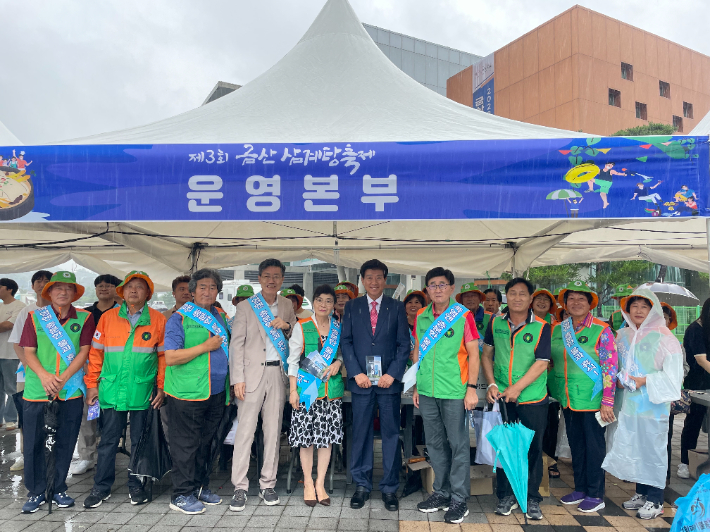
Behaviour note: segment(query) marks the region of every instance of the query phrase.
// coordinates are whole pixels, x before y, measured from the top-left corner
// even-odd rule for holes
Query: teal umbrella
[[[522,512],[526,515],[527,509],[528,481],[528,452],[535,432],[518,422],[508,422],[506,403],[501,400],[501,408],[503,423],[492,428],[488,433],[486,437],[496,453],[496,463],[500,463],[507,476]]]

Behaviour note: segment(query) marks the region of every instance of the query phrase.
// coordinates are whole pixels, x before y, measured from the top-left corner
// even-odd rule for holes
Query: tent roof
[[[0,121],[0,146],[12,146],[23,145],[16,136]]]
[[[519,122],[481,112],[454,102],[422,86],[396,67],[380,50],[363,27],[347,0],[328,0],[312,25],[292,50],[265,73],[232,93],[206,105],[171,118],[135,128],[66,141],[70,144],[171,143],[219,143],[413,141],[496,139],[511,138],[559,138],[584,137],[588,135]]]
[[[694,136],[692,135],[699,136],[710,135],[710,112],[704,116],[704,117],[688,135]]]

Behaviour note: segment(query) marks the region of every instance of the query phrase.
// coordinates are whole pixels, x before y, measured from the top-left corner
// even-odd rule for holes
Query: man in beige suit
[[[243,511],[246,506],[248,485],[247,473],[249,466],[251,448],[260,411],[262,415],[264,438],[263,463],[259,483],[259,495],[266,505],[275,505],[280,502],[275,490],[279,454],[280,436],[287,383],[285,362],[267,331],[277,330],[277,344],[281,339],[287,357],[288,338],[297,320],[291,301],[277,294],[284,280],[285,266],[276,259],[267,259],[259,265],[259,281],[262,291],[253,298],[256,305],[267,305],[274,319],[265,326],[253,308],[251,298],[238,304],[232,328],[232,337],[230,345],[230,370],[231,380],[238,403],[238,425],[234,443],[232,478],[235,490],[230,507],[231,511]]]

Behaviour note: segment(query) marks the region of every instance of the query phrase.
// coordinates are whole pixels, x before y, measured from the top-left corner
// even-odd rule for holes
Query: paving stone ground
[[[34,514],[24,515],[19,512],[26,496],[22,475],[8,470],[19,453],[19,433],[0,428],[0,532],[50,532],[55,531],[78,532],[152,532],[245,531],[268,532],[276,530],[288,532],[320,531],[367,532],[524,532],[581,532],[603,532],[612,528],[622,532],[670,529],[674,513],[671,503],[679,496],[686,495],[695,481],[679,479],[675,474],[680,454],[680,438],[684,417],[679,415],[675,421],[673,444],[672,476],[666,491],[665,515],[651,522],[636,519],[633,512],[623,510],[620,504],[634,494],[634,485],[608,476],[606,486],[606,509],[594,514],[582,514],[573,507],[562,506],[557,499],[568,493],[573,485],[571,462],[562,460],[560,464],[561,479],[551,480],[551,495],[542,502],[543,520],[526,526],[519,510],[506,517],[494,515],[496,499],[493,495],[472,497],[468,503],[470,513],[461,525],[449,525],[443,522],[443,513],[425,514],[416,511],[416,504],[426,496],[422,491],[401,499],[399,512],[390,512],[384,509],[380,493],[375,491],[363,510],[354,510],[349,507],[349,500],[356,487],[345,484],[345,473],[336,473],[330,507],[318,506],[312,509],[304,505],[302,487],[297,487],[291,495],[286,494],[286,478],[288,449],[284,444],[277,488],[281,501],[280,506],[268,507],[260,503],[255,482],[256,474],[253,464],[250,473],[251,485],[246,510],[240,513],[229,512],[228,505],[233,489],[227,472],[214,472],[211,487],[224,498],[221,505],[208,507],[205,515],[189,516],[169,510],[170,475],[154,486],[154,502],[140,506],[130,506],[126,481],[127,457],[119,455],[117,462],[117,480],[110,499],[97,509],[85,510],[82,504],[92,486],[93,471],[68,479],[68,493],[77,500],[76,507],[47,513],[46,507]],[[697,448],[707,448],[707,434],[702,434]],[[381,469],[375,469],[375,485],[381,476]],[[381,454],[376,450],[375,464],[381,463]]]

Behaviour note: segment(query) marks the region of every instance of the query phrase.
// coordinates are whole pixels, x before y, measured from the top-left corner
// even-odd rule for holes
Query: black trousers
[[[211,396],[205,401],[186,401],[171,397],[168,411],[169,421],[168,425],[171,456],[173,464],[171,475],[173,487],[173,498],[182,495],[189,495],[200,489],[208,487],[210,474],[209,466],[211,445],[225,408],[225,391]]]
[[[25,484],[30,496],[37,496],[43,494],[46,490],[46,465],[44,451],[45,440],[44,423],[44,409],[46,402],[42,401],[28,401],[24,400],[23,428],[24,448],[24,476]],[[65,401],[59,401],[59,417],[60,421],[54,448],[55,466],[54,493],[61,493],[67,490],[66,480],[74,449],[77,442],[83,411],[83,396],[78,398]]]
[[[548,406],[547,419],[547,426],[543,438],[543,452],[553,459],[557,459],[555,452],[556,451],[559,427],[559,416],[560,404],[556,402],[550,402]]]
[[[94,486],[103,494],[109,494],[115,480],[115,464],[119,441],[127,424],[129,412],[112,409],[101,409],[102,428],[101,437],[97,449],[98,457],[94,482]],[[131,457],[135,452],[139,441],[144,429],[149,409],[130,412],[130,423]],[[128,484],[129,490],[141,487],[141,480],[128,472]]]
[[[686,416],[683,429],[681,435],[681,463],[688,465],[689,463],[688,451],[697,448],[697,442],[704,418],[707,412],[707,407],[695,403],[691,403],[689,412]]]
[[[563,411],[565,417],[566,431],[571,451],[575,485],[575,491],[583,493],[589,497],[604,499],[604,471],[601,467],[606,454],[605,428],[600,426],[595,417],[595,412],[588,412],[574,411],[566,407]]]
[[[508,418],[511,422],[518,420],[526,427],[534,431],[535,433],[528,452],[528,499],[534,501],[541,502],[542,498],[539,493],[539,487],[541,483],[543,471],[542,452],[542,442],[547,422],[548,404],[536,404],[518,405],[514,403],[506,403]],[[505,472],[502,468],[497,468],[497,495],[500,499],[514,494]]]

